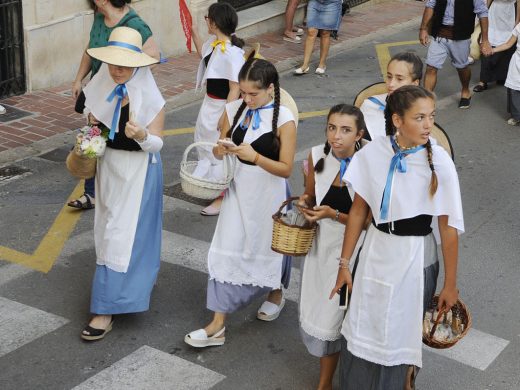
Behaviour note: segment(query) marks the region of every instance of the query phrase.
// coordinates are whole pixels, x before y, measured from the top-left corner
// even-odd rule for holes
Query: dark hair
[[[409,110],[414,103],[419,99],[424,98],[435,100],[435,95],[431,92],[419,86],[409,85],[398,88],[388,97],[384,115],[385,113],[385,118],[386,134],[392,136],[397,132],[392,119],[393,114],[396,114],[401,117],[404,117],[405,112]],[[433,156],[432,147],[429,139],[426,144],[428,163],[431,170],[430,195],[434,195],[438,186],[438,182],[433,161]]]
[[[215,3],[211,4],[208,10],[208,19],[212,21],[221,32],[227,36],[229,36],[232,44],[240,48],[244,46],[244,41],[236,36],[235,33],[238,23],[238,18],[237,14],[235,10],[230,4],[222,2],[223,3]]]
[[[335,105],[331,108],[327,116],[327,124],[332,114],[349,115],[355,118],[356,127],[359,133],[361,131],[367,131],[367,130],[363,114],[360,109],[354,106],[347,104],[343,103]],[[324,166],[324,158],[321,158],[314,166],[315,171],[319,173],[323,170]],[[324,146],[324,154],[328,155],[331,149],[327,139]],[[356,152],[361,148],[361,143],[357,140],[355,147]]]
[[[255,82],[260,89],[267,89],[272,83],[274,86],[274,101],[272,127],[272,132],[274,141],[274,145],[275,150],[279,150],[278,121],[280,106],[280,95],[279,76],[277,71],[273,64],[266,60],[253,58],[254,52],[253,52],[240,70],[238,77],[239,81],[248,81]],[[246,102],[242,102],[233,120],[233,122],[227,134],[229,138],[237,125],[237,123],[246,106]]]
[[[131,0],[110,0],[108,1],[112,4],[111,5],[117,8],[123,8],[126,4],[130,4],[131,2]],[[95,4],[95,0],[90,0],[88,1],[91,7],[94,11],[97,11],[97,8]]]
[[[411,75],[413,81],[422,79],[423,71],[423,63],[419,56],[412,52],[400,52],[393,56],[389,62],[389,64],[394,61],[400,61],[408,63],[412,68]]]

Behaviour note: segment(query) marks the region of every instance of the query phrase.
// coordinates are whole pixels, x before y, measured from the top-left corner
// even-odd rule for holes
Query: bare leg
[[[295,13],[300,1],[301,0],[288,0],[285,13],[285,28],[284,35],[291,38],[295,38],[297,36],[296,35],[293,30],[293,22]]]
[[[435,68],[428,65],[427,64],[424,82],[424,88],[432,92],[433,92],[435,88],[437,80],[437,74],[438,70]]]
[[[320,40],[320,54],[319,67],[325,69],[326,67],[326,60],[328,56],[330,45],[330,38],[331,32],[327,30],[323,30],[321,31]]]
[[[304,61],[301,67],[304,71],[307,67],[308,68],[313,50],[316,37],[317,37],[318,31],[317,29],[313,28],[309,28],[307,32],[307,36],[305,41],[304,54]]]
[[[461,69],[457,69],[462,88],[461,93],[461,98],[468,98],[471,96],[469,88],[469,85],[471,77],[471,70],[469,66],[466,67]]]
[[[212,322],[203,329],[206,331],[207,336],[211,336],[213,335],[219,331],[224,327],[227,314],[223,313],[215,312],[214,315]],[[224,332],[223,334],[218,337],[224,337]]]
[[[220,196],[214,200],[210,205],[220,210],[220,209],[222,202],[223,198],[224,197]]]
[[[318,386],[318,390],[332,390],[332,382],[333,378],[337,365],[339,358],[340,354],[339,352],[334,354],[326,356],[320,358],[320,377]]]
[[[278,305],[281,303],[283,295],[282,294],[282,290],[280,289],[274,289],[276,290],[271,290],[268,295],[267,300],[268,301],[277,305]]]
[[[92,328],[99,329],[106,329],[112,320],[112,315],[94,315],[89,324]]]

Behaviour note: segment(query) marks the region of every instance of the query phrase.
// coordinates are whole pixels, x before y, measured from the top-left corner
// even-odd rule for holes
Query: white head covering
[[[157,86],[150,69],[146,67],[136,68],[135,72],[131,79],[125,83],[129,99],[131,112],[134,114],[134,119],[139,125],[144,127],[148,126],[161,110],[164,106],[165,102]],[[118,100],[116,96],[110,101],[107,100],[113,93],[118,84],[115,83],[109,73],[107,64],[103,63],[100,69],[84,89],[86,99],[85,106],[96,118],[110,129],[111,127]],[[118,131],[119,125],[119,120],[116,121],[116,132]]]

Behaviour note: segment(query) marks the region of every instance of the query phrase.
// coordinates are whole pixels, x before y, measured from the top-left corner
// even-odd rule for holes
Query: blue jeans
[[[95,177],[90,178],[85,180],[84,189],[84,193],[88,195],[93,198],[95,198]]]

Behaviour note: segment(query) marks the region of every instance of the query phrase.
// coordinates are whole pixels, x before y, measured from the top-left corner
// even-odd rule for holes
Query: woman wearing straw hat
[[[132,0],[91,0],[90,3],[95,12],[94,19],[90,32],[89,43],[82,56],[81,61],[75,79],[72,84],[72,96],[77,102],[75,110],[81,114],[84,103],[84,97],[81,93],[82,87],[82,82],[90,72],[92,78],[97,73],[101,65],[101,61],[91,57],[87,54],[86,50],[90,48],[94,48],[106,46],[110,35],[114,28],[124,26],[132,28],[138,31],[141,35],[143,43],[143,51],[154,58],[160,59],[160,53],[158,45],[152,35],[152,31],[145,21],[139,17],[135,10],[128,6]],[[86,210],[94,208],[95,204],[95,197],[94,178],[85,180],[84,193],[80,198],[68,201],[68,206],[82,210]]]
[[[151,292],[159,270],[162,226],[162,165],[160,155],[164,117],[164,101],[148,66],[159,62],[143,52],[141,36],[136,30],[126,27],[118,27],[111,33],[107,46],[86,50],[89,55],[103,62],[99,71],[84,89],[86,99],[85,106],[91,122],[98,122],[110,129],[106,152],[98,161],[96,177],[97,204],[95,210],[95,223],[94,230],[97,264],[92,288],[91,311],[94,315],[88,326],[82,331],[81,337],[89,341],[101,339],[111,330],[114,314],[148,311]]]

